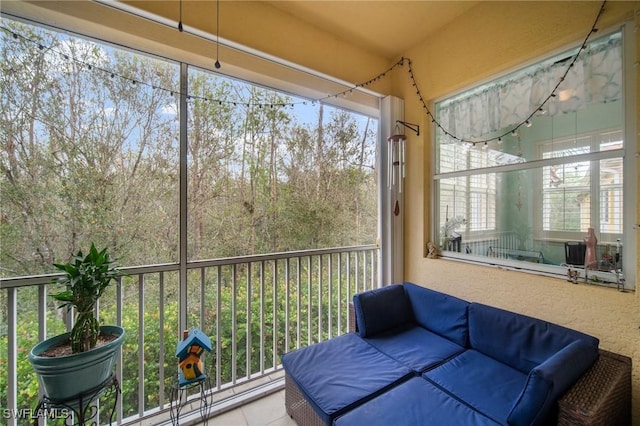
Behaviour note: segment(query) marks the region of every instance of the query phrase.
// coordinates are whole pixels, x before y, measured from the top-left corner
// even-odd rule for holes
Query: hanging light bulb
[[[525,125],[528,128],[532,126],[532,122],[530,120],[526,120]]]
[[[219,6],[219,0],[216,0],[216,21],[217,19],[216,26],[216,60],[214,65],[216,69],[220,69],[221,65],[219,61],[219,35],[220,31]]]

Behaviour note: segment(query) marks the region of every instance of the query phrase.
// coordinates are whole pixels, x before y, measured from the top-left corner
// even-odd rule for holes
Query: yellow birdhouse
[[[179,343],[176,351],[176,355],[179,359],[179,385],[181,386],[200,381],[206,378],[204,371],[203,355],[205,350],[210,352],[212,348],[210,339],[200,329],[195,328]]]
[[[199,377],[203,374],[203,361],[197,355],[193,354],[189,354],[186,358],[180,361],[179,366],[183,375],[185,379],[190,381],[195,379]]]

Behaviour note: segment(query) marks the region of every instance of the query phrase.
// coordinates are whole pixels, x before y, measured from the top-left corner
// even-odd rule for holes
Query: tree
[[[0,277],[52,273],[52,262],[61,262],[91,241],[107,247],[122,267],[176,261],[179,251],[178,66],[168,62],[7,20],[2,21],[22,36],[4,32],[0,44],[3,71],[0,80],[0,173]],[[289,105],[298,101],[285,94],[189,68],[189,89],[187,134],[188,188],[188,260],[356,244],[374,242],[376,233],[376,211],[373,126],[357,121],[353,114],[324,105],[316,106],[311,124],[300,122]],[[258,371],[284,349],[285,336],[296,329],[284,330],[284,264],[256,264],[251,266],[254,283],[263,279],[272,284],[262,289],[249,283],[246,271],[236,271],[235,286],[232,267],[221,272],[222,283],[207,275],[202,291],[199,273],[188,273],[187,300],[207,300],[204,314],[198,304],[189,304],[188,321],[198,323],[202,313],[208,327],[220,317],[223,366],[222,381],[231,380],[232,332],[237,329],[236,355],[245,361],[235,374]],[[161,292],[159,275],[147,274],[143,280],[126,278],[122,287],[122,321],[125,328],[123,395],[125,415],[137,413],[145,407],[138,407],[137,354],[144,349],[145,357],[160,365],[145,370],[146,408],[155,407],[160,370],[170,380],[175,364],[170,350],[161,361],[158,333],[164,329],[165,349],[177,342],[178,273],[166,273],[165,291]],[[19,289],[18,324],[20,407],[31,406],[38,388],[25,357],[37,340],[37,288]],[[337,302],[329,299],[326,287],[318,289],[316,266],[300,265],[298,271],[310,284],[299,290],[303,342],[316,340],[320,323],[327,322],[328,308]],[[0,290],[0,366],[6,355],[6,293]],[[115,292],[102,297],[99,317],[106,322],[116,322]],[[53,301],[49,301],[47,333],[56,335],[66,328]],[[138,346],[137,323],[144,320],[144,345]],[[0,402],[6,401],[6,376],[0,375]],[[221,312],[216,309],[217,287],[221,286]],[[338,282],[324,271],[323,282]],[[240,307],[234,318],[230,307],[234,302]],[[157,313],[164,308],[164,324]]]

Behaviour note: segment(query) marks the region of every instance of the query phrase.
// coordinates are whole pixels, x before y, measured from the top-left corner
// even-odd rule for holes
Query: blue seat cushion
[[[409,301],[402,285],[392,285],[360,293],[353,296],[354,307],[358,332],[361,337],[369,337],[374,335],[397,327],[409,322],[413,322],[413,315]]]
[[[407,282],[403,284],[412,308],[416,323],[421,326],[434,332],[456,343],[461,346],[467,346],[468,340],[468,309],[469,303],[461,299]]]
[[[527,375],[474,350],[468,350],[441,365],[423,374],[424,377],[493,420],[501,424],[507,424],[507,419],[514,405],[525,387],[527,380]]]
[[[397,361],[381,353],[353,332],[282,355],[282,363],[286,372],[295,383],[325,424],[329,425],[339,415],[414,375],[411,370]]]
[[[575,341],[581,340],[592,347],[592,352],[597,353],[598,339],[580,332],[538,319],[476,303],[472,303],[469,308],[469,321],[470,347],[527,374],[535,367],[539,365],[564,348]]]
[[[458,425],[467,426],[494,426],[498,424],[453,398],[427,381],[419,377],[415,377],[395,387],[339,417],[334,422],[334,426],[414,426],[419,425],[442,426]]]
[[[412,369],[417,373],[421,373],[445,361],[455,355],[463,352],[465,348],[449,340],[421,327],[414,325],[408,325],[387,332],[378,334],[365,340],[382,352]]]

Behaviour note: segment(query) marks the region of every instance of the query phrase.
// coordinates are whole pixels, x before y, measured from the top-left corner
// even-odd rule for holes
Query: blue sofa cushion
[[[508,417],[509,424],[514,426],[535,425],[544,425],[555,403],[581,376],[591,366],[595,363],[598,353],[591,344],[578,340],[569,345],[540,365],[532,369],[528,376],[526,384],[519,397],[516,401]]]
[[[428,425],[436,426],[447,425],[482,426],[494,426],[498,424],[453,398],[423,379],[415,377],[399,385],[370,401],[337,418],[334,422],[334,426],[372,426],[376,425],[393,426],[405,426]]]
[[[361,337],[369,337],[381,332],[389,330],[413,321],[413,315],[411,307],[402,285],[392,285],[354,295],[353,299],[358,331]]]
[[[514,404],[525,387],[527,376],[521,372],[495,360],[475,350],[468,350],[445,363],[423,374],[424,377],[491,419],[501,424],[507,424],[507,420]]]
[[[364,339],[382,352],[407,366],[416,372],[420,373],[441,363],[455,355],[463,352],[465,348],[441,336],[421,327],[413,325],[408,325],[378,334],[373,337]]]
[[[447,338],[461,346],[467,346],[468,338],[468,309],[469,303],[461,299],[442,293],[410,283],[405,283],[404,287],[410,302],[415,320],[419,325]]]
[[[597,352],[598,339],[570,329],[538,319],[476,303],[471,303],[469,307],[469,327],[470,347],[477,350],[526,374],[571,343],[577,340],[582,340]]]
[[[413,376],[412,370],[378,351],[353,332],[282,355],[282,363],[286,372],[293,380],[325,424],[329,425],[335,417],[384,391],[392,386]]]

